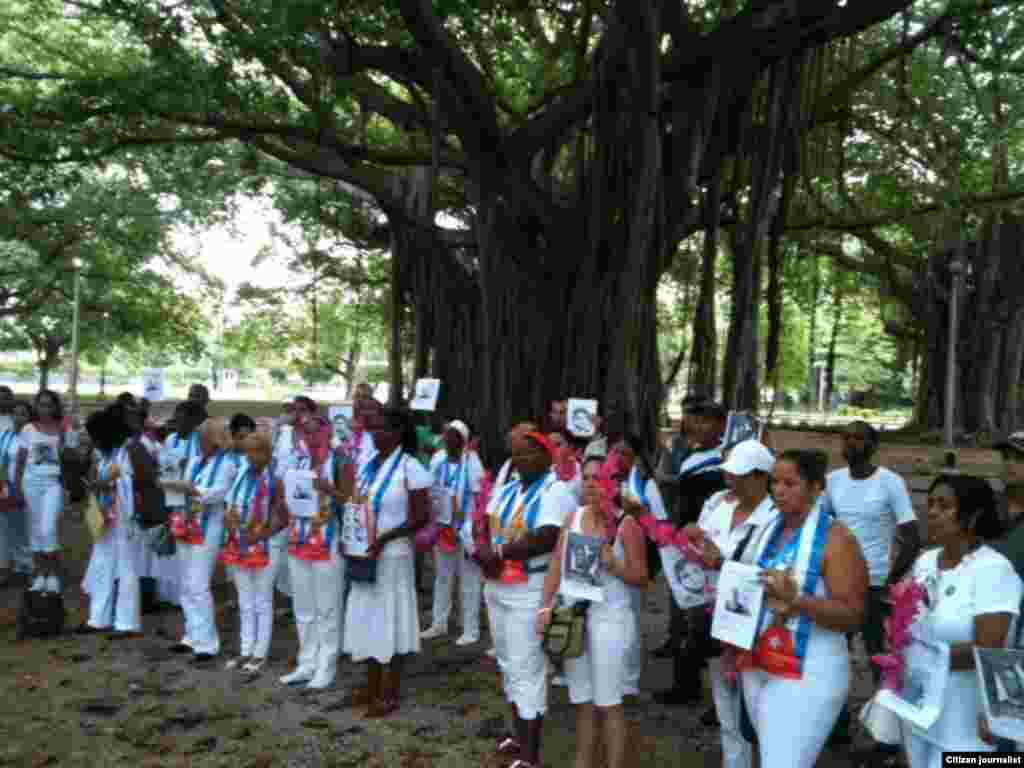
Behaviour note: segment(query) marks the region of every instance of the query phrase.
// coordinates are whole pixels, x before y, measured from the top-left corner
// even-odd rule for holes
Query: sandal
[[[534,764],[522,759],[516,759],[508,768],[539,768],[539,766],[534,765]]]
[[[507,736],[500,740],[497,747],[497,753],[501,755],[518,756],[521,752],[521,745],[518,740],[510,736]]]

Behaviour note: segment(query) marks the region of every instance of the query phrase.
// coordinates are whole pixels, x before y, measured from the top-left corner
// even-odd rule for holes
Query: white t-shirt
[[[1009,560],[988,546],[983,546],[962,559],[955,568],[940,571],[938,564],[941,548],[930,549],[919,556],[912,570],[914,580],[927,584],[932,608],[919,617],[914,626],[914,632],[920,632],[935,641],[951,644],[974,643],[974,619],[980,615],[1000,613],[1018,615],[1024,585]],[[977,719],[980,703],[976,672],[972,669],[951,671],[945,694],[943,710],[936,722],[926,731],[913,727],[916,733],[931,742],[949,750],[988,750],[977,737]],[[1013,622],[1011,622],[1009,638],[1013,636]]]
[[[771,497],[767,496],[744,522],[733,527],[733,519],[738,503],[738,499],[730,498],[730,491],[720,491],[707,500],[703,508],[697,524],[720,551],[724,560],[732,559],[743,540],[748,539],[742,555],[743,562],[752,562],[754,555],[758,550],[759,539],[758,528],[763,534],[768,525],[779,513]],[[711,574],[711,583],[717,584],[719,573],[715,572]]]
[[[34,425],[30,424],[24,427],[19,436],[20,445],[26,452],[26,472],[38,477],[60,477],[60,448],[61,438],[59,434],[51,434],[40,431]]]
[[[406,523],[409,517],[409,495],[411,491],[429,489],[432,484],[432,475],[425,469],[417,458],[407,455],[400,455],[399,463],[382,495],[377,513],[377,532],[379,536]],[[412,543],[408,537],[395,540],[386,545],[381,553],[380,557],[393,557],[412,554]],[[394,453],[384,459],[373,483],[370,487],[368,495],[374,502],[382,484],[387,480],[391,467],[390,462],[396,457]],[[395,451],[402,451],[399,446]]]
[[[576,500],[570,487],[557,479],[554,474],[549,474],[540,493],[540,502],[531,532],[547,526],[561,528],[568,517],[576,508]],[[500,506],[502,510],[511,500],[495,489],[488,506],[488,515],[493,516]],[[547,554],[530,559],[526,564],[528,570],[535,571],[549,563],[551,555]],[[515,510],[522,501],[527,489],[520,486],[514,493],[511,509]],[[531,583],[535,575],[540,577],[543,582],[543,573],[531,573]]]
[[[847,526],[859,542],[868,566],[872,586],[883,586],[889,576],[893,540],[898,525],[917,521],[906,485],[900,476],[881,466],[870,477],[861,480],[853,479],[848,467],[832,471],[827,477],[827,495],[838,520]]]
[[[435,521],[443,525],[451,525],[454,521],[452,499],[457,498],[460,504],[466,505],[462,508],[462,520],[472,516],[475,500],[480,491],[484,475],[484,468],[476,452],[464,452],[459,462],[449,461],[446,450],[439,450],[432,457],[430,471],[432,478],[431,496]]]

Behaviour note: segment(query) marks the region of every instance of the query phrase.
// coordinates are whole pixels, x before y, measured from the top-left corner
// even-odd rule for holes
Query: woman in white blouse
[[[59,539],[59,523],[64,507],[64,491],[62,469],[62,455],[64,450],[63,411],[59,397],[51,390],[41,390],[36,396],[34,403],[36,420],[20,432],[16,485],[19,497],[25,500],[28,514],[30,547],[33,554],[35,573],[32,590],[61,593],[61,549]]]
[[[687,526],[686,531],[702,552],[704,566],[714,573],[709,575],[713,582],[727,559],[751,564],[758,549],[760,537],[779,514],[769,494],[769,480],[774,468],[774,456],[765,446],[754,439],[734,445],[722,467],[729,490],[715,495],[705,505],[697,524]],[[752,763],[752,749],[740,730],[742,698],[742,688],[726,679],[721,657],[716,655],[709,659],[709,673],[715,707],[720,725],[724,768],[748,768]]]
[[[384,717],[398,710],[403,658],[420,650],[418,607],[415,581],[413,536],[429,519],[431,475],[418,460],[415,429],[410,414],[402,409],[386,408],[380,416],[372,417],[368,426],[378,452],[357,477],[354,504],[366,507],[376,523],[376,532],[369,544],[369,558],[375,562],[375,578],[371,581],[351,581],[345,616],[344,652],[356,662],[366,661],[368,665],[368,686],[353,695],[355,705],[367,705],[367,717]],[[347,558],[350,570],[354,558]]]
[[[4,537],[3,543],[6,567],[27,575],[32,573],[32,560],[29,546],[27,512],[24,501],[17,493],[17,469],[20,444],[19,435],[23,428],[33,420],[33,410],[27,402],[16,402],[13,407],[11,428],[0,433],[0,465],[3,469],[2,484],[2,494],[0,502],[4,511],[0,515],[0,527],[3,531]]]
[[[198,429],[200,454],[188,463],[183,481],[163,483],[164,488],[186,494],[187,503],[185,531],[176,533],[177,545],[182,555],[182,607],[185,619],[185,635],[171,650],[177,653],[194,653],[193,661],[198,664],[209,663],[220,653],[220,641],[215,618],[215,609],[211,588],[211,579],[221,547],[223,535],[225,500],[237,474],[237,465],[229,458],[232,444],[225,420],[209,418]]]
[[[1014,618],[1018,615],[1023,585],[1009,560],[981,542],[999,535],[1001,527],[992,486],[980,478],[960,475],[938,477],[929,491],[927,526],[929,543],[936,546],[920,554],[912,570],[912,579],[927,586],[929,598],[926,612],[918,618],[913,630],[916,635],[950,646],[950,672],[944,695],[943,708],[936,722],[926,730],[902,720],[904,742],[911,768],[939,768],[944,751],[993,751],[979,735],[980,693],[978,689],[973,647],[1005,648]]]
[[[570,702],[576,707],[576,768],[586,768],[599,764],[599,746],[603,742],[607,768],[621,768],[625,765],[627,746],[627,723],[623,706],[623,698],[630,693],[625,652],[636,645],[635,636],[637,629],[631,597],[632,590],[646,586],[648,579],[644,533],[632,517],[617,514],[614,524],[602,511],[603,505],[611,505],[611,500],[604,498],[597,480],[601,464],[600,458],[591,458],[585,463],[583,471],[585,505],[577,509],[564,524],[556,553],[547,572],[544,588],[544,605],[536,628],[542,637],[549,623],[554,599],[562,584],[562,564],[569,532],[598,538],[605,542],[601,554],[602,566],[599,577],[603,600],[589,604],[585,645],[582,657],[565,660],[565,674],[568,681]]]
[[[430,640],[447,634],[452,604],[452,593],[456,572],[459,578],[462,615],[462,633],[455,643],[461,647],[479,641],[479,619],[482,588],[482,576],[478,565],[472,561],[459,540],[458,532],[467,518],[472,515],[485,473],[478,455],[468,449],[470,430],[464,422],[457,420],[446,425],[443,435],[445,448],[436,452],[431,461],[430,470],[433,480],[431,492],[434,521],[441,526],[441,534],[434,548],[435,572],[431,626],[421,634],[421,639]]]

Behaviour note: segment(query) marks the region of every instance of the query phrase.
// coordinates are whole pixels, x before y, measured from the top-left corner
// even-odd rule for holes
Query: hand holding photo
[[[989,728],[993,735],[1018,742],[1024,741],[1024,650],[981,648],[975,646],[974,653],[984,713],[987,719]]]
[[[307,519],[315,517],[319,509],[319,503],[318,494],[314,487],[315,473],[308,470],[298,470],[292,469],[285,473],[285,488],[288,511],[293,517]]]
[[[764,586],[760,578],[761,568],[733,561],[728,561],[723,565],[719,579],[711,629],[712,637],[740,649],[749,650],[753,647],[765,594]]]
[[[604,543],[602,539],[570,531],[567,536],[563,561],[562,581],[560,592],[566,597],[593,602],[603,602],[603,590],[600,577],[602,568],[601,559],[602,548]]]

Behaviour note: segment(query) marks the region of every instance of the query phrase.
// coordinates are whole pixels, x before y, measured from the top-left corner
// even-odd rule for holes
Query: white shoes
[[[242,670],[245,674],[255,675],[261,673],[266,662],[266,658],[254,658],[245,664]]]
[[[462,634],[456,641],[456,646],[467,646],[472,645],[479,642],[479,635],[472,635]]]
[[[59,594],[62,590],[60,581],[58,577],[54,575],[50,575],[45,582],[44,591]]]
[[[241,656],[232,658],[226,662],[225,667],[226,670],[233,670],[237,668],[244,668],[249,661],[249,657],[245,656]]]
[[[34,578],[34,579],[30,588],[30,591],[37,592],[42,592],[45,590],[46,582],[46,577],[39,575]]]
[[[496,647],[492,647],[486,651],[486,656],[493,659],[497,659],[497,654]]]
[[[324,690],[333,686],[335,682],[335,674],[331,671],[325,671],[317,673],[307,687],[308,690]]]
[[[447,634],[448,630],[447,626],[441,625],[433,625],[426,630],[422,632],[420,636],[422,640],[432,640]]]
[[[554,675],[551,680],[551,685],[555,687],[567,687],[567,683],[566,678],[562,675]]]
[[[284,685],[292,685],[309,682],[314,678],[314,670],[298,668],[292,672],[279,678],[279,682]]]

